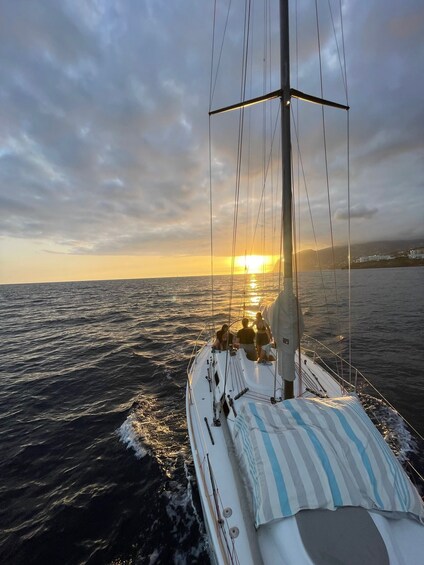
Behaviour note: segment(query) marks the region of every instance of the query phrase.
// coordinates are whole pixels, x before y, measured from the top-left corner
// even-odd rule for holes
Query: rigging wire
[[[351,299],[351,290],[352,286],[351,281],[351,205],[350,182],[350,115],[348,110],[347,113],[347,156],[347,189],[348,211],[348,355],[349,367],[351,367],[352,361],[352,334]],[[351,371],[349,371],[349,376],[351,376]]]
[[[349,106],[349,93],[347,75],[347,70],[346,55],[344,35],[344,27],[343,12],[342,7],[341,0],[339,0],[340,18],[340,22],[342,42],[343,65],[345,79],[344,80],[345,85],[346,89],[346,105]]]
[[[231,8],[232,0],[230,0],[228,6],[226,19],[223,32],[219,55],[217,65],[215,76],[215,78],[213,81],[213,65],[211,65],[210,90],[210,97],[209,112],[212,108],[211,105],[215,91],[222,54],[228,25]],[[212,62],[213,60],[214,49],[215,41],[216,19],[216,4],[217,0],[215,0],[214,5],[213,29],[212,50]]]
[[[295,249],[294,256],[295,278],[296,295],[298,299],[297,308],[297,318],[298,340],[299,345],[298,350],[298,372],[299,376],[298,383],[298,393],[300,396],[302,389],[302,374],[301,351],[300,318],[301,314],[299,296],[300,298],[299,264],[298,250],[300,246],[301,237],[300,236],[301,221],[300,210],[300,161],[299,152],[297,152],[297,177],[294,173],[293,154],[292,155],[292,179],[297,178],[297,200],[298,204],[297,208],[298,212],[297,237],[296,236],[296,216],[293,212],[293,229]],[[296,0],[295,5],[295,46],[296,78],[296,89],[299,90],[299,45],[298,22],[298,3]],[[297,122],[299,125],[299,100],[296,99],[296,110]],[[296,210],[296,202],[293,197],[294,206]],[[292,109],[290,113],[294,113]]]
[[[299,284],[298,253],[298,243],[296,235],[296,225],[295,204],[293,198],[292,222],[293,220],[293,252],[294,274],[295,285],[296,291],[295,296],[299,297]],[[297,299],[296,304],[297,333],[298,342],[300,345],[301,337],[301,313],[299,301]],[[300,395],[302,388],[302,372],[301,353],[301,349],[299,346],[297,350],[298,356],[298,390]],[[290,165],[292,169],[292,179],[294,179],[294,171],[293,156]]]
[[[241,108],[239,115],[239,127],[237,153],[236,176],[234,199],[233,228],[232,241],[231,272],[228,313],[228,325],[231,326],[232,309],[234,286],[235,264],[235,259],[237,236],[238,215],[240,194],[241,174],[243,147],[244,115],[244,108]],[[250,24],[251,8],[251,0],[246,3],[244,22],[243,55],[242,53],[242,73],[240,89],[240,99],[245,100],[247,76],[247,67],[249,47]],[[224,394],[226,390],[228,371],[225,369]]]
[[[210,257],[211,281],[211,305],[212,327],[214,327],[215,312],[214,305],[214,256],[213,233],[213,201],[212,178],[212,167],[211,144],[211,118],[209,117],[209,125],[208,129],[209,141],[209,204],[210,212],[209,210],[210,233],[210,251],[211,259]]]
[[[334,37],[338,55],[339,62],[342,78],[343,86],[345,91],[346,101],[348,100],[347,83],[347,79],[346,70],[343,66],[340,52],[339,43],[337,39],[337,35],[335,27],[335,24],[333,16],[333,12],[331,6],[330,0],[328,0],[328,5],[332,24]],[[344,54],[344,44],[343,46],[343,56]],[[341,9],[341,3],[340,5],[340,11]],[[348,105],[348,102],[345,103]]]
[[[269,9],[268,1],[263,2],[263,17],[264,27],[263,50],[262,82],[263,93],[267,91],[267,33],[268,29],[267,25],[268,17],[268,7]],[[267,138],[266,119],[266,113],[267,107],[264,103],[262,106],[262,176],[263,187],[265,185],[265,169],[267,148],[266,145]],[[260,247],[262,256],[266,255],[265,254],[266,230],[266,201],[264,197],[262,204],[263,226],[262,230],[261,247]],[[265,286],[265,276],[264,265],[262,265],[262,275],[261,279],[262,291],[263,293]]]
[[[250,219],[250,189],[251,191],[250,174],[247,175],[246,190],[246,204],[245,227],[244,265],[243,288],[243,298],[242,317],[246,316],[246,302],[247,288],[249,277],[247,256],[248,258],[248,234]],[[248,111],[248,133],[247,140],[248,138],[247,161],[247,171],[249,172],[251,168],[251,164],[252,146],[251,142],[252,120],[252,113]],[[250,58],[250,77],[253,77],[253,58]],[[252,89],[250,88],[249,98],[252,98]]]
[[[299,44],[298,21],[298,3],[296,0],[295,7],[295,50],[296,72],[296,89],[299,90]],[[300,161],[299,152],[297,152],[297,199],[299,204],[298,207],[298,241],[300,242],[301,219],[300,212]],[[299,118],[299,100],[295,98],[296,104],[296,118],[299,130],[300,119]],[[300,291],[297,280],[297,292],[299,296]]]
[[[332,218],[330,189],[328,165],[328,161],[327,140],[325,120],[325,109],[323,105],[321,108],[322,122],[323,140],[324,150],[325,170],[329,219],[330,234],[332,254],[333,270],[333,277],[335,297],[336,309],[337,314],[336,318],[338,329],[337,328],[338,335],[341,335],[340,326],[340,321],[338,313],[339,306],[338,293],[338,289],[335,265],[334,235]],[[321,46],[319,23],[318,6],[317,0],[315,0],[315,7],[316,23],[318,48],[319,64],[320,84],[321,98],[324,98]]]
[[[253,247],[256,236],[256,234],[259,224],[259,218],[260,216],[262,203],[264,200],[266,181],[272,160],[272,152],[274,144],[275,137],[279,123],[279,118],[280,110],[278,110],[275,120],[274,129],[272,138],[271,145],[268,157],[268,161],[266,166],[265,177],[264,175],[265,181],[262,186],[262,188],[258,210],[258,214],[257,214],[255,226],[253,232],[251,248],[251,255],[253,252]]]
[[[351,342],[351,216],[350,193],[350,136],[349,109],[347,115],[346,133],[347,141],[347,189],[348,211],[348,354],[349,364],[351,364],[352,345]],[[345,90],[346,106],[349,106],[349,99],[347,75],[346,57],[344,37],[343,13],[341,0],[339,0],[341,38],[342,48],[342,54],[340,51],[339,42],[337,38],[333,14],[330,1],[328,3],[335,40],[344,89]]]
[[[306,179],[306,174],[304,168],[301,149],[300,146],[300,141],[295,118],[292,110],[292,115],[293,127],[296,139],[297,144],[297,148],[302,175],[305,192],[307,200],[311,226],[315,244],[316,255],[319,269],[324,296],[325,308],[326,306],[327,319],[330,319],[329,306],[321,261],[320,256],[318,252],[318,243],[314,219],[313,220],[312,208],[310,200],[308,187]]]
[[[279,177],[277,173],[277,186],[274,180],[274,158],[271,164],[270,182],[271,186],[271,209],[273,212],[271,215],[271,247],[270,251],[272,260],[272,266],[274,263],[274,258],[275,254],[274,241],[277,227],[277,223],[276,219],[277,217],[275,204],[278,191],[278,181]],[[272,91],[272,70],[273,66],[272,39],[272,21],[271,10],[269,6],[268,13],[268,18],[266,23],[267,27],[267,45],[269,56],[268,79],[269,79],[268,92]],[[268,113],[269,117],[268,131],[271,132],[273,123],[272,112],[272,107],[270,104]],[[274,277],[272,277],[271,284],[271,288],[273,288],[272,284]],[[277,160],[278,165],[281,160]]]
[[[348,212],[348,341],[348,350],[349,368],[352,364],[352,336],[351,295],[351,290],[352,286],[351,281],[351,202],[350,179],[350,114],[348,109],[347,114],[347,133],[347,188]],[[344,34],[344,25],[342,5],[341,0],[339,0],[341,34],[342,42],[343,65],[345,80],[344,80],[346,91],[346,105],[349,106],[349,93],[347,75],[347,69],[345,45]]]
[[[211,285],[211,306],[212,326],[214,329],[214,265],[213,226],[213,201],[212,178],[212,155],[211,126],[211,118],[209,114],[208,127],[208,146],[209,168],[209,207],[210,239],[210,253]],[[214,57],[215,45],[216,15],[216,0],[215,0],[214,5],[213,23],[212,42],[211,54],[209,96],[209,109],[211,109],[214,86],[212,88],[213,78]],[[227,15],[227,22],[228,20],[228,13]],[[221,52],[222,50],[222,44],[221,46]]]
[[[241,175],[243,148],[244,116],[245,115],[244,108],[241,108],[239,116],[239,126],[237,152],[236,177],[234,200],[233,227],[232,244],[231,278],[230,305],[229,321],[231,321],[231,307],[234,279],[234,272],[237,234],[238,216],[241,179]],[[240,92],[240,99],[243,100],[245,99],[247,76],[247,66],[249,43],[251,1],[249,0],[248,7],[245,11],[244,37],[243,46],[243,55],[242,74]]]
[[[347,190],[348,212],[348,301],[348,354],[349,364],[351,364],[352,345],[351,340],[351,215],[350,192],[350,127],[349,110],[347,110],[346,136],[347,150],[346,154],[347,164]],[[330,0],[328,0],[328,3],[339,62],[345,94],[346,104],[349,108],[349,96],[347,74],[346,53],[345,49],[344,32],[343,13],[341,0],[339,0],[340,23],[341,39],[341,54],[337,35]]]

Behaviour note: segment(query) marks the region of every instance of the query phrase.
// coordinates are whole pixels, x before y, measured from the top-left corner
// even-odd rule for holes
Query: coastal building
[[[424,259],[424,248],[416,248],[418,249],[413,249],[409,251],[408,256],[411,259]]]
[[[391,255],[383,255],[377,254],[379,255],[365,256],[361,257],[352,261],[355,263],[362,263],[376,261],[381,261],[393,259],[395,258]]]

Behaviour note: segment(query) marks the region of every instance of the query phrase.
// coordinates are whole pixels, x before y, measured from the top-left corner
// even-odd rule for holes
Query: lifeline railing
[[[336,352],[318,340],[309,335],[303,334],[301,351],[322,367],[335,378],[346,392],[356,393],[368,415],[402,463],[421,495],[424,495],[424,478],[416,466],[424,467],[424,459],[420,460],[420,454],[424,453],[424,438],[409,421],[404,418],[390,402],[373,384],[364,374]],[[214,335],[215,331],[213,324],[208,322],[202,329],[195,341],[187,368],[187,373],[189,381],[192,367],[200,351]],[[391,418],[393,426],[398,426],[398,438],[393,432],[392,426],[388,431],[388,422]],[[407,444],[407,449],[402,445],[403,443]],[[230,325],[238,324],[238,320]]]
[[[212,324],[208,322],[202,329],[198,335],[193,345],[192,350],[187,368],[187,375],[189,379],[190,373],[193,365],[199,352],[206,344],[213,335],[214,330]]]
[[[424,438],[397,410],[390,402],[372,383],[364,374],[351,364],[339,354],[318,340],[308,335],[303,335],[302,352],[322,367],[334,377],[346,391],[356,393],[362,405],[370,418],[398,458],[422,497],[424,494],[424,477],[417,467],[424,468]]]
[[[211,463],[210,463],[207,445],[202,429],[201,422],[201,418],[198,412],[196,403],[194,401],[193,408],[192,417],[196,419],[200,431],[199,438],[199,443],[193,455],[193,460],[196,456],[200,474],[198,480],[202,481],[204,491],[209,494],[205,501],[213,521],[209,526],[213,527],[219,541],[222,552],[228,565],[241,565],[235,546],[234,534],[228,520],[229,515],[221,499]],[[189,394],[191,394],[190,387],[190,375],[193,367],[200,352],[207,344],[215,333],[212,324],[207,324],[200,332],[193,346],[192,353],[188,364],[187,371],[189,386]],[[210,435],[211,442],[213,443],[213,438],[206,418],[204,418]],[[194,399],[190,399],[191,405]]]

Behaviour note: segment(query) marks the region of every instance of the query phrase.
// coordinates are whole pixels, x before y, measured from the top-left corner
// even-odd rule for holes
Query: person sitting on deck
[[[245,351],[248,359],[255,362],[257,358],[257,354],[255,346],[255,332],[249,325],[249,318],[242,318],[242,328],[237,332],[236,339],[236,344]]]
[[[223,324],[222,329],[216,332],[216,338],[214,342],[212,347],[217,350],[224,350],[231,349],[233,341],[233,335],[229,331],[229,327],[227,324]]]

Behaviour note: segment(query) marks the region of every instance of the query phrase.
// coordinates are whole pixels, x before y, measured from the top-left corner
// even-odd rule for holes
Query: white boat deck
[[[186,412],[191,415],[188,424],[192,440],[192,448],[197,476],[201,476],[203,484],[198,487],[207,492],[207,505],[203,504],[203,510],[208,532],[213,541],[213,546],[222,547],[224,556],[227,543],[243,565],[259,565],[262,561],[254,525],[254,520],[247,503],[242,507],[239,500],[245,500],[246,491],[240,498],[239,491],[245,488],[241,483],[235,455],[228,457],[228,438],[225,437],[227,425],[224,415],[220,418],[221,426],[215,426],[212,400],[209,383],[207,379],[210,348],[205,347],[196,360],[196,372],[205,376],[192,383],[191,389],[187,396],[187,403],[193,397],[195,401]],[[227,393],[234,396],[246,387],[250,390],[243,396],[248,398],[261,396],[265,400],[269,400],[274,394],[274,379],[275,363],[266,365],[248,360],[241,349],[234,357],[227,352],[215,352],[216,365],[210,372],[214,379],[216,372],[221,380],[215,390],[215,401],[218,405],[223,392],[225,374],[228,380]],[[211,465],[222,519],[224,523],[221,529],[216,520],[217,511],[209,469],[208,458]],[[231,516],[225,517],[222,510],[226,508],[231,508]],[[278,377],[277,384],[281,396],[282,379]],[[227,563],[221,559],[217,556],[217,563]],[[336,386],[337,394],[341,395],[341,388]],[[237,537],[231,537],[236,532],[232,529],[237,527]],[[316,365],[314,371],[321,371]],[[309,359],[307,363],[314,364]],[[209,432],[205,417],[209,425]]]
[[[205,522],[214,552],[213,558],[216,563],[239,563],[243,565],[278,564],[287,565],[297,564],[314,565],[302,542],[295,516],[260,526],[256,531],[248,492],[243,482],[230,435],[230,430],[242,405],[249,400],[269,401],[274,395],[274,381],[275,363],[265,365],[247,360],[243,350],[234,355],[224,352],[212,353],[208,344],[198,355],[190,369],[187,396],[187,414],[189,433],[202,503]],[[424,559],[418,552],[417,538],[424,542],[424,528],[411,520],[390,520],[370,512],[390,555],[390,561],[380,562],[401,565],[424,563]],[[343,395],[343,389],[332,377],[310,359],[302,356],[302,367],[303,379],[296,379],[295,392],[298,397],[298,387],[301,382],[303,396],[324,396],[335,397]],[[281,396],[282,382],[278,376],[276,397]],[[310,383],[314,384],[315,393],[305,390]],[[226,415],[218,412],[223,404]],[[223,402],[225,380],[226,402]],[[406,562],[402,555],[408,555]],[[214,422],[214,418],[219,418],[219,422]]]
[[[257,548],[250,546],[256,536],[249,535],[253,526],[253,521],[250,516],[245,516],[249,509],[240,507],[238,490],[242,487],[237,479],[237,472],[234,459],[228,456],[227,443],[225,437],[225,424],[217,427],[213,423],[214,416],[209,385],[206,375],[208,371],[207,360],[207,350],[196,360],[205,378],[199,379],[187,397],[189,403],[191,394],[195,396],[195,403],[188,412],[194,416],[188,420],[188,426],[191,431],[190,435],[194,440],[192,447],[197,476],[202,478],[202,483],[199,487],[207,492],[207,504],[203,501],[203,510],[205,521],[213,546],[222,548],[222,555],[226,554],[225,547],[228,543],[229,551],[239,555],[242,548],[250,548],[249,552],[242,550],[243,559],[239,562],[248,565],[261,563]],[[213,479],[216,485],[216,500],[214,496],[208,461],[208,456],[213,470]],[[220,509],[220,516],[223,521],[223,528],[218,525],[217,518],[216,502],[218,502]],[[226,517],[223,511],[227,508],[231,508],[231,516]],[[226,355],[217,355],[221,363],[225,362]],[[227,563],[218,554],[216,558],[218,563]],[[237,537],[231,538],[235,533],[234,527],[239,528]],[[209,433],[205,418],[207,418],[211,434]],[[256,559],[252,559],[249,555],[256,555]]]

